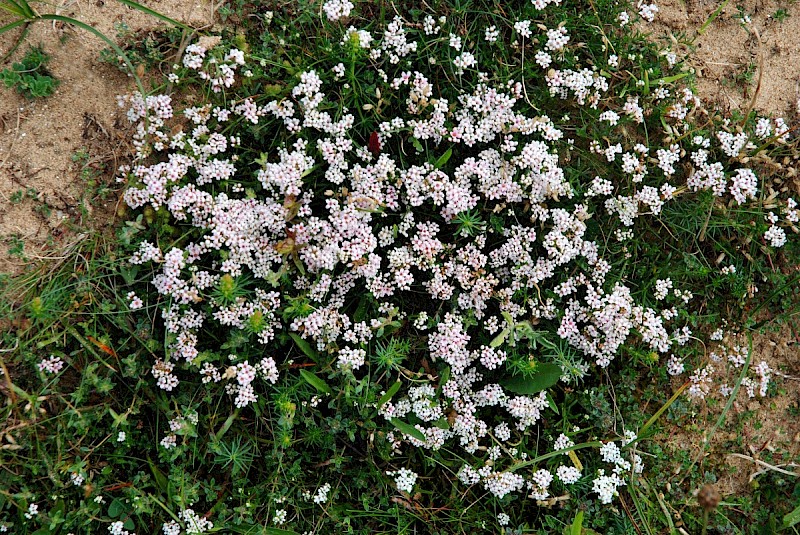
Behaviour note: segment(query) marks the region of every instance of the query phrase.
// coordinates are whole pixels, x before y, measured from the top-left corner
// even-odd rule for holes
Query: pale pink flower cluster
[[[179,383],[178,377],[172,373],[174,369],[174,363],[161,360],[157,360],[151,370],[152,375],[156,378],[158,387],[167,391],[173,390]]]
[[[639,7],[639,15],[647,22],[651,22],[655,19],[655,15],[659,10],[655,3],[651,4],[647,4],[641,1],[640,0]]]
[[[729,385],[731,380],[736,380],[741,372],[739,370],[744,366],[748,359],[749,349],[743,345],[735,344],[729,345],[722,343],[713,351],[709,355],[710,363],[696,370],[690,378],[690,385],[688,390],[690,397],[699,400],[718,393],[724,397],[729,396],[734,389]],[[766,397],[773,371],[767,362],[762,361],[748,370],[748,375],[742,377],[741,385],[749,398]],[[714,391],[714,384],[719,384],[717,391]],[[717,338],[722,339],[722,335]]]
[[[52,355],[49,357],[41,360],[37,366],[40,371],[52,374],[56,374],[60,372],[63,368],[65,363],[61,358],[57,356]]]

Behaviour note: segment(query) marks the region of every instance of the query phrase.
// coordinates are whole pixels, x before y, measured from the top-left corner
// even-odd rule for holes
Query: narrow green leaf
[[[557,414],[560,414],[558,407],[555,402],[551,395],[548,392],[546,395],[546,399],[551,410]]]
[[[18,20],[16,21],[11,23],[4,26],[0,27],[0,35],[24,24],[28,23],[28,21],[24,20]]]
[[[512,392],[523,395],[535,394],[556,384],[563,373],[560,366],[550,363],[537,363],[536,370],[531,376],[518,375],[501,381],[500,383],[503,387]]]
[[[413,426],[396,418],[392,418],[391,422],[395,427],[405,434],[410,436],[420,441],[425,442],[427,441],[426,437],[420,430]]]
[[[389,401],[399,390],[401,386],[401,381],[396,381],[389,389],[385,394],[381,396],[377,404],[378,408],[382,407],[385,403]]]
[[[290,336],[295,343],[301,351],[315,362],[318,363],[319,359],[318,353],[314,350],[310,344],[296,333],[290,333]]]
[[[9,0],[0,2],[0,8],[16,16],[23,17],[29,21],[33,20],[37,17],[37,13],[33,9],[27,2],[28,1],[17,2],[13,0]]]
[[[435,169],[439,169],[447,163],[451,157],[453,152],[451,147],[443,155],[438,158],[435,164]]]
[[[246,535],[299,535],[297,532],[273,527],[269,527],[257,525],[247,524],[235,525],[232,524],[224,526],[216,527],[209,530],[209,533],[218,533],[222,532],[227,533],[234,533]]]
[[[167,477],[163,474],[153,462],[148,457],[148,463],[152,472],[154,476],[155,481],[158,488],[162,493],[166,493],[169,485]]]
[[[443,386],[449,381],[451,373],[451,368],[448,366],[442,371],[439,382],[439,386],[441,387]]]
[[[799,523],[800,523],[800,505],[791,512],[787,514],[783,517],[783,527],[788,528],[792,527]]]
[[[214,436],[217,440],[221,439],[224,434],[228,431],[238,416],[239,414],[239,408],[236,408],[232,414],[231,413],[219,430]]]
[[[699,35],[703,35],[707,29],[726,7],[731,0],[726,0],[720,4],[715,11],[711,13],[707,19],[698,30],[697,33]]]
[[[185,24],[175,20],[143,5],[130,0],[117,0],[121,3],[130,7],[157,18],[174,26],[182,28],[187,30],[191,30],[191,28]]]
[[[301,369],[300,374],[306,382],[307,382],[316,389],[321,392],[327,394],[331,394],[332,390],[328,384],[324,381],[314,374],[306,370]]]
[[[511,331],[510,327],[504,329],[491,341],[489,345],[491,348],[495,348],[503,344]]]
[[[683,73],[680,73],[675,75],[669,76],[652,81],[653,85],[668,84],[678,81],[682,79],[689,75],[688,71]]]
[[[578,511],[574,520],[570,528],[570,535],[581,535],[582,531],[582,526],[584,515],[584,511]]]
[[[37,18],[44,20],[50,20],[62,22],[73,25],[93,34],[108,44],[123,61],[130,72],[129,73],[133,78],[139,90],[143,95],[147,93],[141,80],[136,74],[136,70],[125,52],[114,41],[92,26],[73,18],[54,14],[44,14]]]
[[[301,178],[308,176],[310,174],[316,170],[320,167],[320,165],[316,165],[307,169],[301,174]]]

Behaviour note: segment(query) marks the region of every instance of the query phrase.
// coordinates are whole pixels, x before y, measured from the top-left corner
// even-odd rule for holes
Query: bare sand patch
[[[94,35],[69,25],[43,21],[32,24],[24,42],[7,61],[8,65],[22,57],[29,46],[42,46],[51,57],[48,68],[61,83],[51,97],[30,101],[0,84],[0,273],[19,273],[35,260],[56,255],[85,228],[108,223],[113,216],[118,198],[115,194],[99,199],[87,190],[87,175],[106,182],[112,181],[117,164],[128,152],[125,120],[120,117],[116,96],[135,90],[134,81],[115,66],[100,60],[100,51],[108,46]],[[34,4],[42,13],[53,12],[75,18],[92,26],[113,39],[123,23],[133,33],[166,26],[164,22],[112,0],[78,1],[66,3],[54,11],[51,5]],[[196,28],[210,27],[214,19],[210,0],[164,0],[160,2],[143,2],[158,12]],[[16,30],[0,36],[0,57],[5,56],[21,33]],[[0,26],[11,21],[10,15],[0,12]],[[82,152],[89,158],[79,158]]]

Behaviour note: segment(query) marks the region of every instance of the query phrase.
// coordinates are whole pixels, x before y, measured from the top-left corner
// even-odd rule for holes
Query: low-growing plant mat
[[[793,124],[752,115],[748,106],[718,113],[685,91],[694,78],[679,57],[660,54],[618,16],[625,7],[609,2],[524,2],[358,3],[328,2],[229,3],[219,7],[219,24],[197,39],[135,31],[122,41],[154,92],[124,99],[128,119],[83,114],[81,147],[68,150],[69,164],[90,189],[74,188],[78,212],[53,259],[2,281],[1,322],[0,528],[23,533],[440,533],[638,533],[792,533],[800,519],[797,455],[797,218],[793,181],[800,156]],[[45,197],[27,187],[9,195],[12,207],[38,207],[43,226],[52,215]],[[654,8],[644,4],[628,8],[628,18],[649,17]],[[557,265],[532,267],[537,257]],[[25,257],[17,238],[11,253]]]

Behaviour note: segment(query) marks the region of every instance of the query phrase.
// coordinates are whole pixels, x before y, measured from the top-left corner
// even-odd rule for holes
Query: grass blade
[[[126,53],[111,39],[95,28],[74,18],[51,14],[40,15],[39,19],[44,20],[53,20],[70,24],[87,31],[98,37],[112,48],[117,55],[121,57],[126,66],[129,70],[131,75],[134,79],[138,89],[142,95],[146,95],[147,93],[140,79],[136,74],[136,70],[130,61]]]
[[[697,32],[697,35],[703,35],[707,29],[726,7],[731,0],[724,0],[718,7],[708,18],[703,24]]]
[[[8,12],[28,20],[29,21],[38,18],[38,15],[34,9],[24,0],[19,1],[13,0],[6,0],[0,3],[0,8]]]
[[[140,11],[170,24],[174,26],[182,28],[186,30],[193,30],[190,26],[175,20],[143,5],[131,0],[117,0],[121,3],[127,6]]]
[[[22,25],[28,24],[31,21],[23,20],[18,20],[7,25],[0,27],[0,35],[16,28]],[[16,48],[18,44],[13,47]]]

